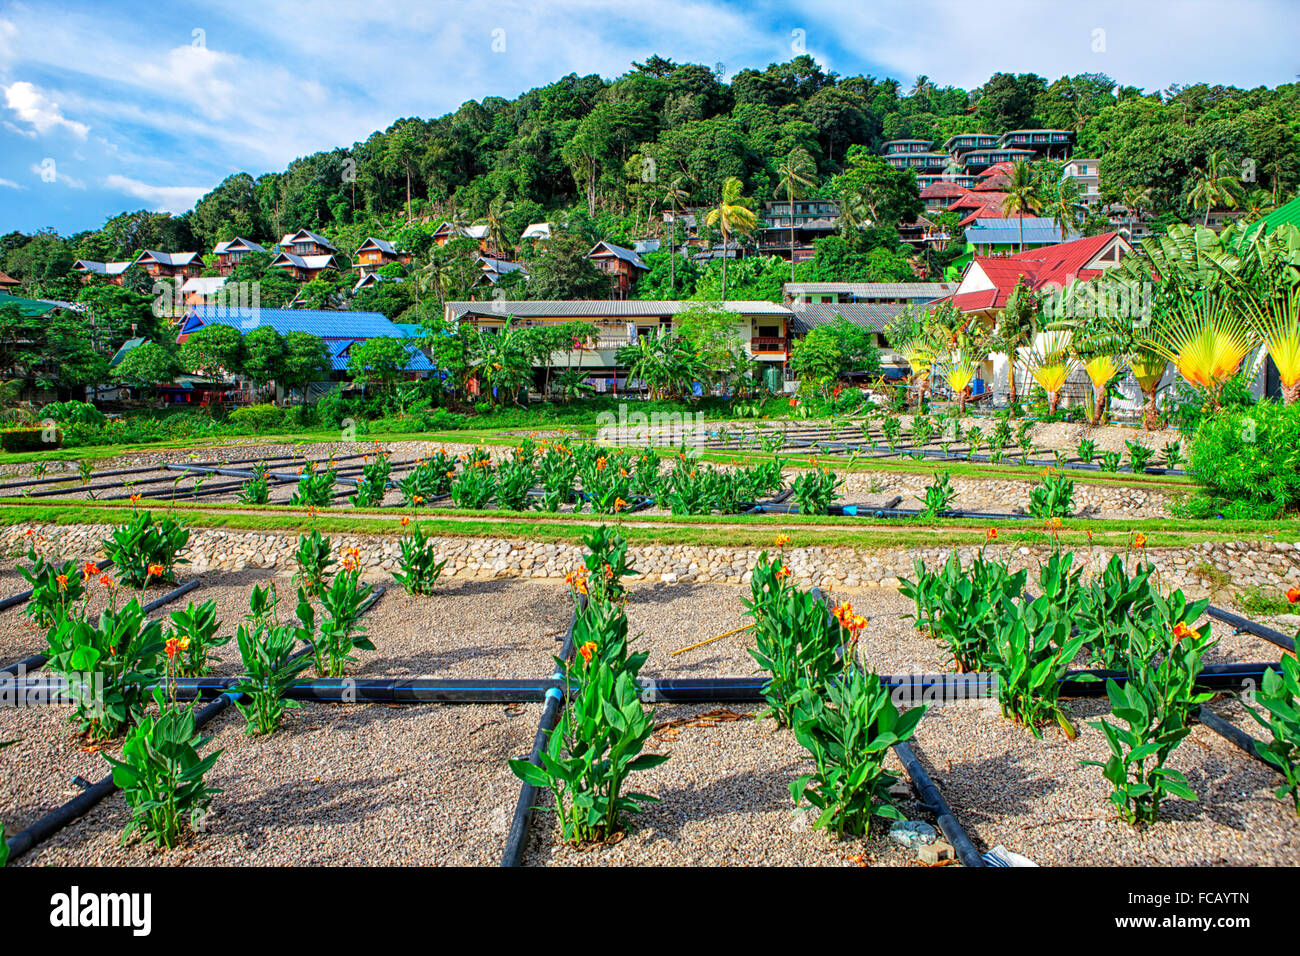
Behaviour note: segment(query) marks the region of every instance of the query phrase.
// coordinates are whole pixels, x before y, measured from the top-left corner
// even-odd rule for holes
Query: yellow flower
[[[791,537],[787,534],[779,534],[776,539],[775,542],[776,547],[783,548],[791,542]]]

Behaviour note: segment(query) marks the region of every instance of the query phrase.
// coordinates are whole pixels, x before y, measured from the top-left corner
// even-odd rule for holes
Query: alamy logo
[[[132,929],[134,937],[150,936],[152,899],[150,893],[82,893],[75,884],[68,893],[56,893],[51,898],[50,925],[55,928],[124,927]]]

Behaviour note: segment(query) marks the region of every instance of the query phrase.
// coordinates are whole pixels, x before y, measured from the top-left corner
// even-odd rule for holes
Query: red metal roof
[[[1113,232],[1001,257],[974,257],[971,266],[977,265],[996,288],[952,295],[949,300],[964,311],[976,311],[1004,307],[1010,293],[1023,277],[1032,291],[1040,291],[1049,285],[1063,287],[1073,280],[1087,280],[1100,274],[1101,270],[1083,268],[1086,264],[1097,256],[1118,234]]]

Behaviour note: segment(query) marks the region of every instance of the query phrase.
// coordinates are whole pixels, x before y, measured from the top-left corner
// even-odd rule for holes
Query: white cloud
[[[0,187],[21,190],[27,188],[7,178],[0,178]]]
[[[105,178],[104,185],[110,189],[144,200],[149,203],[152,210],[179,214],[191,209],[198,199],[208,191],[210,187],[166,186],[151,185],[134,179],[116,174],[112,174]]]
[[[21,120],[31,125],[37,133],[43,135],[62,128],[67,130],[80,139],[85,139],[89,130],[88,125],[65,118],[58,104],[52,100],[41,90],[30,82],[20,81],[1,88],[4,92],[7,106],[15,112]]]

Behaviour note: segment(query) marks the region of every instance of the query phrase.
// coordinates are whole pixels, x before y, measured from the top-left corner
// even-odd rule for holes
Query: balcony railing
[[[754,353],[785,353],[787,349],[787,340],[783,337],[753,336],[750,341],[750,350]]]

